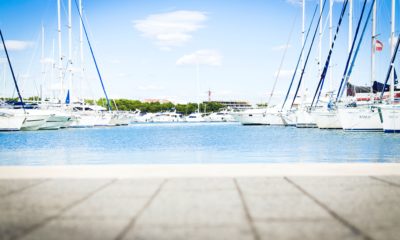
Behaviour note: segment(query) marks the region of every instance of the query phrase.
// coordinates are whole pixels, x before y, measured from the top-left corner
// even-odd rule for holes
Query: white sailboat
[[[397,105],[392,104],[388,105],[384,105],[380,107],[381,114],[382,120],[382,126],[385,133],[400,133],[400,105]]]
[[[392,57],[391,61],[391,65],[389,69],[389,73],[388,73],[391,78],[390,91],[390,103],[379,106],[383,128],[384,132],[389,133],[400,133],[400,106],[399,99],[396,99],[395,92],[395,86],[394,69],[393,64],[396,57],[399,46],[400,40],[400,34],[397,39],[396,47],[394,46],[395,32],[395,2],[396,1],[392,0],[392,5],[391,28],[391,53]]]
[[[170,122],[182,122],[183,120],[182,115],[173,111],[175,112],[163,112],[155,114],[156,115],[151,118],[150,122],[156,122],[160,123],[165,122],[163,123]]]
[[[211,122],[234,122],[235,120],[233,116],[232,116],[230,111],[224,110],[218,112],[214,112],[209,115],[205,117],[206,121]]]
[[[72,120],[72,115],[69,113],[65,111],[59,110],[47,110],[46,112],[49,116],[49,117],[46,121],[39,129],[40,130],[57,130],[59,129],[68,127]]]
[[[382,131],[383,127],[381,122],[379,113],[377,109],[374,105],[374,98],[371,88],[370,95],[367,99],[366,98],[367,102],[363,101],[358,101],[351,104],[344,104],[338,106],[338,116],[341,124],[344,130],[349,131]],[[374,48],[375,37],[376,31],[376,1],[374,1],[372,7],[369,11],[368,16],[369,17],[372,10],[372,48]],[[354,56],[348,72],[344,79],[346,84],[351,73],[351,69],[354,64],[355,58],[365,31],[365,27],[367,26],[367,22],[365,22],[364,28],[360,39],[357,48],[356,52]],[[371,56],[371,86],[374,81],[375,77],[375,52],[373,49]],[[344,91],[345,85],[343,88],[339,89],[338,98],[339,100]],[[352,43],[354,47],[356,38]],[[355,37],[357,36],[357,31]]]
[[[195,112],[193,113],[192,113],[185,117],[185,121],[188,122],[204,122],[206,121],[202,114],[199,112]]]
[[[368,104],[364,106],[348,107],[338,107],[338,115],[342,126],[345,131],[382,131],[383,129],[379,114],[378,109],[371,104]]]
[[[232,114],[236,121],[240,122],[243,125],[269,125],[268,119],[267,116],[267,109],[263,108],[253,108],[255,109],[250,109],[240,112],[236,112]]]
[[[336,109],[328,110],[330,109],[322,109],[320,110],[316,110],[311,113],[312,116],[316,124],[319,129],[341,129],[343,128],[338,116],[337,111]]]
[[[26,118],[24,114],[20,114],[13,109],[0,109],[0,131],[17,131],[21,130],[21,128]]]
[[[26,119],[22,125],[21,130],[26,131],[34,131],[38,130],[43,126],[45,125],[46,121],[50,118],[50,114],[47,112],[37,109],[24,109],[26,110],[19,109],[21,115],[25,114]]]

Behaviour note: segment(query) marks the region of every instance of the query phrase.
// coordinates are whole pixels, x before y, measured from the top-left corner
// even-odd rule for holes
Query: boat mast
[[[55,40],[53,37],[52,46],[52,56],[51,65],[52,63],[51,71],[51,75],[50,86],[53,91],[52,90],[52,95],[54,96],[52,96],[55,100],[55,96],[56,94],[53,89],[54,74],[55,62]]]
[[[372,30],[371,55],[371,92],[370,97],[372,101],[373,95],[373,84],[375,80],[375,60],[376,42],[376,25],[377,7],[377,3],[376,0],[373,7],[372,22]]]
[[[333,14],[332,10],[333,6],[333,0],[330,0],[329,20],[329,43],[332,43],[333,39],[333,24],[332,20],[333,20],[332,14]],[[332,78],[332,67],[330,64],[329,69],[329,91],[332,91],[333,87]]]
[[[196,84],[197,92],[196,90],[197,94],[196,92],[197,98],[196,96],[197,100],[197,103],[198,107],[197,112],[200,113],[200,106],[199,91],[199,62],[197,59],[196,70]]]
[[[4,88],[4,101],[6,98],[6,86],[7,88],[6,81],[6,63],[4,60],[3,65],[3,72]]]
[[[81,71],[80,88],[81,96],[83,95],[82,92],[82,84],[84,77],[84,63],[83,46],[83,24],[81,18],[80,20],[80,35],[79,39],[80,43],[80,57]],[[79,10],[81,14],[83,14],[82,9],[82,0],[79,0]]]
[[[321,70],[322,52],[322,17],[318,20],[320,21],[319,26],[319,41],[318,62],[318,76],[321,76],[322,70]],[[322,15],[322,0],[320,0],[319,6],[320,6],[319,10],[320,16],[323,16]]]
[[[350,53],[351,49],[353,36],[351,35],[353,35],[352,31],[353,19],[353,1],[351,0],[349,0],[349,21],[348,38],[348,53]]]
[[[394,54],[395,36],[394,37],[395,31],[395,0],[392,0],[392,4],[391,23],[391,38],[390,40],[391,44],[390,55],[392,56]],[[394,100],[394,87],[395,83],[394,74],[394,66],[392,69],[391,75],[390,94],[390,100],[393,104]]]
[[[12,75],[15,87],[17,91],[18,96],[21,103],[21,105],[25,113],[25,109],[23,99],[18,86],[14,71],[12,67],[11,61],[9,57],[8,52],[3,35],[1,29],[0,32],[0,36],[3,46],[6,56],[9,67]]]
[[[69,74],[68,87],[68,91],[71,91],[72,83],[72,13],[71,0],[68,0],[68,66]]]
[[[62,69],[63,69],[62,62],[63,58],[62,53],[62,45],[61,26],[61,0],[59,0],[57,1],[58,23],[58,51],[59,55],[58,64],[59,76],[59,80],[61,84],[61,90],[60,88],[61,94],[60,92],[60,97],[63,96],[64,90],[63,78],[63,74]]]
[[[40,98],[42,103],[44,102],[43,97],[43,86],[45,82],[45,67],[44,56],[44,52],[45,32],[43,24],[42,25],[42,39],[41,48],[42,46],[41,53],[41,66],[42,82],[40,88],[41,89],[40,94]]]
[[[302,35],[301,33],[302,37],[301,40],[302,48],[304,48],[305,40],[305,14],[306,0],[303,0],[302,9]],[[301,59],[301,66],[303,66],[304,61],[304,57],[302,54]]]

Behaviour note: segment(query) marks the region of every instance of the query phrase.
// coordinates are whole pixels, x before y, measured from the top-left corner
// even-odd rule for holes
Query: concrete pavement
[[[0,239],[175,239],[333,239],[400,239],[400,175],[358,176],[263,176],[202,177],[192,178],[186,177],[116,178],[46,178],[45,173],[42,178],[1,178],[0,183]]]

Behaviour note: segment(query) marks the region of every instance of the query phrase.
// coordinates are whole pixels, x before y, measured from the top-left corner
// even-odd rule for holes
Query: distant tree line
[[[179,104],[168,103],[152,102],[142,102],[138,100],[122,99],[110,99],[110,103],[113,110],[128,111],[134,111],[138,109],[142,112],[153,112],[151,113],[166,111],[173,111],[175,110],[184,114],[190,114],[197,111],[198,107],[197,103]],[[225,106],[219,103],[211,102],[206,103],[200,103],[200,111],[209,113],[210,112],[215,112],[221,110]],[[90,100],[86,100],[86,103],[91,104],[96,104],[100,106],[107,107],[106,100],[102,98],[96,101]]]
[[[142,112],[151,112],[151,113],[167,111],[176,111],[187,115],[197,111],[198,107],[197,103],[179,104],[154,102],[142,102],[138,100],[122,99],[110,99],[110,103],[113,110],[128,111],[132,111],[139,110]],[[216,112],[224,108],[224,105],[218,103],[212,102],[205,103],[200,103],[200,112],[207,113],[212,112]],[[97,100],[85,100],[85,103],[93,105],[94,104],[107,108],[106,98],[101,98]],[[37,102],[41,101],[40,97],[35,96],[24,99],[24,101],[31,102]],[[3,98],[4,101],[15,102],[19,102],[19,98]]]

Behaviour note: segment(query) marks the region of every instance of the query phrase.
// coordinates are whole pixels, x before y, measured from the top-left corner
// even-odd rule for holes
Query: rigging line
[[[299,89],[301,85],[305,70],[305,69],[307,65],[308,61],[313,45],[313,44],[315,40],[316,35],[318,31],[319,26],[321,18],[323,14],[323,12],[325,8],[326,2],[328,0],[324,0],[324,1],[321,13],[318,20],[317,25],[315,29],[314,33],[310,46],[305,62],[301,72],[301,74],[297,88],[292,101],[290,109],[292,109],[294,102],[296,99]]]
[[[346,75],[345,80],[345,85],[347,85],[347,83],[353,70],[354,65],[358,55],[364,35],[365,35],[366,29],[368,25],[370,17],[372,13],[373,7],[376,0],[373,0],[371,6],[370,11],[369,9],[368,15],[365,22],[362,32],[358,41],[357,47],[355,52],[349,69]]]
[[[317,4],[314,11],[312,19],[305,38],[304,43],[300,52],[300,54],[292,77],[288,90],[281,108],[281,112],[282,111],[288,98],[289,94],[295,78],[300,62],[305,48],[306,43],[308,39],[309,34],[314,20],[318,8],[318,4]]]
[[[101,76],[100,71],[97,64],[96,58],[95,58],[93,50],[90,42],[89,39],[85,25],[83,21],[82,17],[77,0],[75,0],[75,4],[78,10],[79,15],[82,22],[82,24],[86,38],[88,42],[89,47],[94,63],[98,74],[99,80],[100,78],[101,85],[107,101],[108,110],[110,111],[112,110],[109,99],[107,95],[103,81]]]
[[[345,87],[343,84],[345,80],[346,75],[348,70],[350,61],[352,57],[355,43],[358,36],[359,30],[362,20],[365,10],[365,5],[366,7],[367,0],[364,0],[364,4],[363,5],[362,10],[357,26],[354,38],[353,37],[352,45],[350,51],[348,55],[348,58],[346,62],[345,68],[340,85],[338,91],[338,93],[336,97],[336,101],[334,102],[338,102],[340,99],[344,91],[342,91]],[[375,3],[375,0],[374,1]]]
[[[277,82],[279,78],[280,74],[283,64],[287,51],[289,47],[289,45],[292,35],[295,25],[297,18],[298,15],[296,15],[293,21],[293,22],[286,45],[285,44],[285,48],[280,64],[275,81],[274,82],[273,87],[271,93],[267,102],[267,106],[268,106],[273,96]]]
[[[15,77],[14,71],[12,67],[12,66],[8,53],[5,42],[1,29],[0,30],[0,34],[2,41],[5,53],[6,53],[7,60],[11,71],[15,87],[16,91],[17,89],[18,96],[21,102],[21,105],[25,113],[25,109],[23,100],[18,86],[17,81]]]
[[[386,77],[384,85],[382,89],[382,91],[380,97],[381,101],[383,99],[384,91],[391,74],[392,70],[394,67],[394,62],[396,58],[400,43],[400,33],[397,38],[397,42],[392,56],[388,71]]]
[[[326,75],[329,67],[330,61],[338,34],[340,29],[341,24],[347,8],[348,2],[348,0],[346,0],[343,4],[341,13],[334,37],[329,51],[328,56],[326,60],[322,74],[321,74],[319,82],[317,87],[311,104],[311,108],[312,108],[317,95],[318,92],[318,97],[316,101],[315,106],[318,103],[323,86]]]

